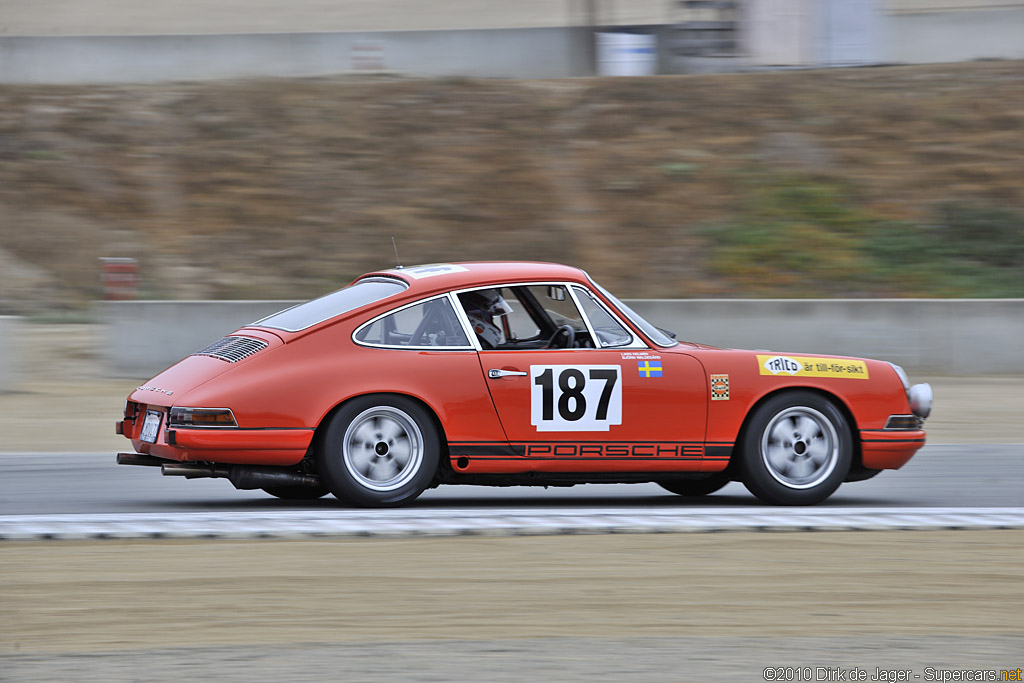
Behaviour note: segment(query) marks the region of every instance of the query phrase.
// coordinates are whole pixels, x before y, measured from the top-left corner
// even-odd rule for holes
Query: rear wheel
[[[763,502],[781,505],[812,505],[827,499],[846,478],[852,463],[853,445],[850,427],[842,413],[832,401],[818,394],[805,391],[792,391],[775,396],[759,407],[752,416],[744,437],[742,461],[744,485]]]
[[[414,500],[431,482],[439,464],[440,446],[437,428],[427,411],[410,398],[392,395],[359,397],[346,404],[332,417],[320,446],[317,471],[332,494],[341,500],[360,507],[381,507],[398,506]]]
[[[692,497],[704,496],[710,494],[719,490],[729,483],[729,479],[722,477],[711,477],[703,479],[686,479],[662,481],[658,482],[660,486],[668,491],[681,496]]]

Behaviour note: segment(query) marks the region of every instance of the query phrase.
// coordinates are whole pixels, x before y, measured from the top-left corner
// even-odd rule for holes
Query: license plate
[[[146,415],[140,436],[140,441],[151,443],[155,443],[161,424],[163,414],[159,411],[155,411],[149,410]]]

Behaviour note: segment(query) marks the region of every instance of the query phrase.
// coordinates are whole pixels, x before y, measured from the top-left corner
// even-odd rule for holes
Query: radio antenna
[[[400,262],[399,254],[398,253],[397,244],[394,236],[391,236],[395,253],[396,258],[397,268],[395,269],[402,269],[403,267]]]

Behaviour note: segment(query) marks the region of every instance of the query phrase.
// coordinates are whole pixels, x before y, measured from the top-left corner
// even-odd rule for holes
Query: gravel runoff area
[[[756,533],[309,541],[140,541],[8,543],[0,553],[0,678],[4,680],[178,680],[523,681],[770,681],[775,667],[858,668],[879,681],[876,671],[907,670],[927,681],[928,670],[1016,670],[1024,652],[1023,530],[760,534]],[[775,680],[837,680],[793,675]]]
[[[761,637],[702,636],[642,637],[631,635],[622,638],[553,637],[491,640],[435,640],[334,643],[186,648],[172,647],[126,652],[111,652],[50,656],[28,655],[0,658],[0,664],[8,668],[8,680],[63,683],[67,681],[179,681],[183,675],[198,676],[221,683],[263,681],[358,681],[362,683],[421,681],[488,683],[559,681],[566,683],[603,681],[638,683],[701,681],[751,682],[773,680],[850,681],[854,671],[866,671],[865,681],[924,680],[953,680],[954,671],[1013,671],[1017,666],[993,662],[1020,662],[1021,637],[994,636],[912,635]],[[900,671],[911,671],[905,678],[897,678]]]

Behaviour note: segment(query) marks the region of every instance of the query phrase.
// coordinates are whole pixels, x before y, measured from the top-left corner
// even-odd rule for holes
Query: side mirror
[[[566,301],[566,291],[564,287],[556,286],[548,286],[547,297],[552,300],[557,301]]]

